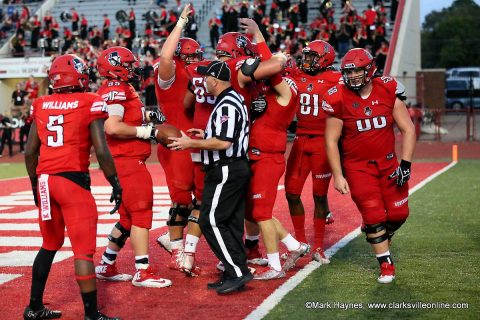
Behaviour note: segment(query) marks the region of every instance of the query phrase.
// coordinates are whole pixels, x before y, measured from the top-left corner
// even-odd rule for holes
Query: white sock
[[[268,263],[271,267],[277,271],[281,271],[281,266],[279,252],[274,252],[276,253],[268,254],[267,252]]]
[[[135,267],[137,270],[146,269],[149,267],[149,256],[147,255],[142,255],[138,256],[135,256]],[[146,260],[146,264],[145,262]]]
[[[376,254],[377,259],[379,257],[390,255],[390,253],[388,249],[386,252],[380,254]]]
[[[171,242],[171,246],[172,250],[183,250],[184,246],[183,243],[183,239],[178,240],[172,241]]]
[[[300,248],[300,242],[298,241],[289,233],[285,238],[281,239],[281,242],[287,247],[288,251],[292,251],[297,250]]]
[[[247,233],[246,238],[246,240],[255,241],[255,240],[259,240],[260,236],[259,234],[257,235],[248,235]]]
[[[199,240],[199,237],[192,235],[188,234],[186,235],[185,246],[185,252],[195,253],[196,252],[196,248]]]

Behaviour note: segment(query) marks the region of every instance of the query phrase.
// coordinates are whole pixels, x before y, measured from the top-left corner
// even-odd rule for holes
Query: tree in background
[[[434,11],[428,15],[426,17],[422,27],[422,68],[445,68],[469,66],[480,66],[480,6],[472,0],[455,0],[451,6],[440,11]]]

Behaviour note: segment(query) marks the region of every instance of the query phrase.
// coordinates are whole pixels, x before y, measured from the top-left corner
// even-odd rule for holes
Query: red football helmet
[[[48,76],[54,91],[71,91],[78,90],[85,91],[88,89],[89,77],[89,71],[85,62],[80,58],[75,55],[70,54],[66,54],[55,58],[49,70]]]
[[[345,55],[342,60],[341,66],[341,70],[344,82],[347,87],[353,90],[359,90],[363,87],[370,82],[375,73],[377,69],[374,58],[367,50],[360,48],[355,48],[348,51]]]
[[[329,43],[322,40],[315,40],[308,44],[302,51],[301,68],[304,72],[309,73],[315,74],[327,68],[332,65],[335,59],[336,54],[334,49]]]
[[[187,64],[198,62],[203,60],[203,51],[198,42],[191,38],[185,37],[180,39],[175,52],[175,56],[179,57],[183,61]]]
[[[230,32],[224,34],[220,37],[216,47],[216,56],[219,57],[225,56],[223,57],[236,58],[242,56],[255,56],[255,49],[249,38],[242,34],[238,32]]]
[[[108,79],[114,79],[122,81],[128,81],[137,78],[140,74],[140,70],[137,59],[129,49],[122,47],[117,46],[106,49],[102,52],[98,58],[97,63],[97,67],[100,75]]]

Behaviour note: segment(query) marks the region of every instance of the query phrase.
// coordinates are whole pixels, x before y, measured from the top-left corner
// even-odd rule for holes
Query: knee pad
[[[286,192],[286,197],[287,201],[291,203],[296,204],[300,203],[301,200],[300,195],[293,194],[287,193]]]
[[[177,206],[169,209],[169,219],[167,222],[167,226],[179,226],[184,227],[187,225],[191,210],[189,208],[185,207],[179,207]],[[182,220],[178,221],[177,220],[177,216],[181,216]]]
[[[384,231],[386,231],[386,227],[384,222],[380,222],[382,223],[372,224],[366,224],[365,227],[365,232],[367,236],[365,240],[371,244],[377,244],[382,242],[386,240],[388,240],[388,236],[387,232],[384,233],[378,236],[372,237],[368,237],[369,234],[375,234]]]
[[[387,221],[386,224],[386,228],[389,240],[390,239],[391,239],[397,230],[402,226],[405,221]]]
[[[199,218],[192,215],[191,214],[188,218],[188,222],[192,222],[198,224],[199,224]]]
[[[114,243],[120,247],[121,248],[123,248],[125,244],[126,241],[130,235],[130,230],[126,230],[118,221],[115,225],[115,229],[116,227],[121,233],[121,235],[120,236],[116,238],[112,235],[108,235],[108,240]]]

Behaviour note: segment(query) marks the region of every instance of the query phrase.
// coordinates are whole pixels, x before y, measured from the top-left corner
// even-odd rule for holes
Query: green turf
[[[363,236],[358,237],[334,256],[330,265],[318,269],[282,300],[280,304],[269,313],[266,319],[439,319],[480,319],[480,219],[479,215],[480,195],[480,161],[463,161],[412,195],[410,199],[411,216],[408,221],[395,237],[392,248],[397,278],[394,283],[387,285],[376,284],[378,264]],[[425,302],[468,303],[468,309],[390,309],[368,308],[368,303],[392,303],[390,302],[406,303]],[[356,310],[344,310],[332,307],[334,302],[362,304],[363,308]],[[308,309],[304,306],[308,300],[323,303],[330,302],[331,309]]]
[[[21,177],[27,176],[27,172],[26,170],[25,165],[22,161],[21,163],[0,163],[0,179],[10,178]]]

